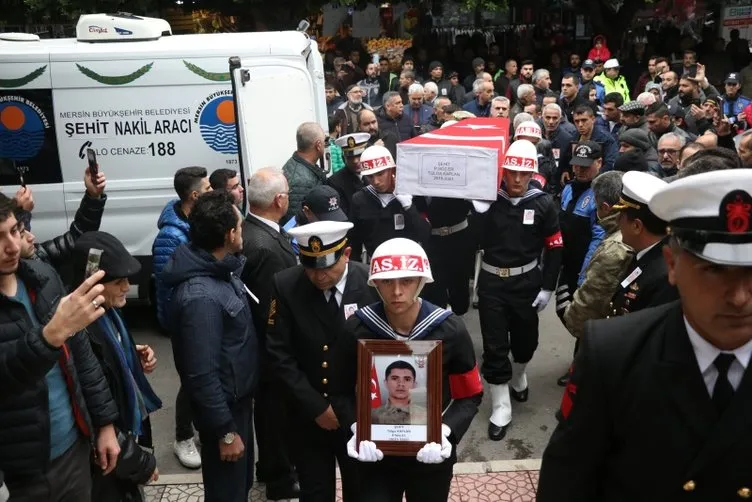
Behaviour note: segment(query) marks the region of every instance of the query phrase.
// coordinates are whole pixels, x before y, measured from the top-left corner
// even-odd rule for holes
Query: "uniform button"
[[[328,384],[328,380],[327,378],[323,378],[322,380],[322,384],[326,385]]]
[[[683,486],[684,491],[689,492],[691,492],[695,490],[696,486],[695,482],[692,480],[688,480]]]
[[[323,393],[323,397],[328,398],[328,394],[327,393]]]
[[[744,499],[748,499],[752,497],[752,491],[750,488],[744,487],[738,490],[737,494],[738,494],[740,498]]]
[[[329,349],[328,345],[323,345],[323,351],[328,351]]]
[[[323,367],[321,368],[328,368],[328,362],[324,361],[321,366]]]

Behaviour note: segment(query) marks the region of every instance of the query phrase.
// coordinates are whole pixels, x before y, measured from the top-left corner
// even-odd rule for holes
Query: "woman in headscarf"
[[[155,394],[145,376],[154,370],[156,362],[153,350],[147,345],[136,345],[119,310],[126,305],[126,297],[130,286],[129,279],[140,271],[140,264],[125,248],[119,240],[108,233],[96,231],[83,234],[76,243],[73,255],[74,284],[78,284],[98,269],[106,271],[101,283],[105,288],[103,292],[105,315],[86,328],[93,350],[101,365],[108,382],[112,396],[118,407],[119,417],[115,424],[121,449],[116,468],[111,474],[104,477],[101,470],[92,463],[92,500],[99,502],[140,502],[146,500],[141,486],[158,478],[155,455],[142,447],[152,448],[149,414],[161,408],[162,403]]]

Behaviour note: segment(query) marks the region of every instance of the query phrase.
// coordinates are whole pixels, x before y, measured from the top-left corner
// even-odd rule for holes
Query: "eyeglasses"
[[[668,154],[669,155],[674,155],[676,154],[681,150],[677,149],[659,149],[658,152],[660,155],[664,155]]]

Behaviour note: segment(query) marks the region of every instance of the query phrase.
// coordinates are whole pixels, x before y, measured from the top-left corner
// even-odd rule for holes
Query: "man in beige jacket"
[[[585,278],[580,287],[576,290],[571,303],[565,310],[564,320],[568,329],[573,336],[579,338],[584,330],[585,322],[592,319],[603,319],[609,316],[609,303],[619,287],[619,279],[626,271],[635,255],[633,249],[622,242],[622,235],[619,229],[619,211],[613,211],[612,206],[618,203],[622,188],[622,177],[624,173],[617,171],[612,171],[601,174],[593,182],[592,187],[596,201],[599,223],[606,232],[606,236],[594,253],[585,272]]]

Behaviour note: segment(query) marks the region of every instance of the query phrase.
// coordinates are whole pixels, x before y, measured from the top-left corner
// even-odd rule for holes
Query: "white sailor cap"
[[[542,132],[540,126],[536,122],[532,121],[524,121],[518,125],[515,131],[515,138],[531,138],[542,139]]]
[[[312,223],[292,228],[288,233],[297,240],[299,247],[299,256],[301,264],[308,268],[328,268],[337,263],[347,247],[347,234],[354,224],[350,222],[326,221],[318,221]]]
[[[668,222],[670,234],[676,237],[680,245],[686,250],[707,261],[723,265],[751,267],[752,260],[752,169],[733,169],[716,171],[689,176],[672,182],[654,196],[650,202],[650,208],[659,217]]]
[[[342,148],[343,154],[346,157],[353,157],[361,155],[366,148],[367,144],[371,137],[369,133],[364,133],[360,132],[343,136],[335,140],[335,144]]]
[[[668,185],[665,181],[645,172],[637,171],[630,171],[625,173],[622,179],[622,190],[619,202],[612,207],[616,210],[632,210],[642,217],[646,217],[650,215],[656,217],[649,206],[651,201],[654,196]]]

